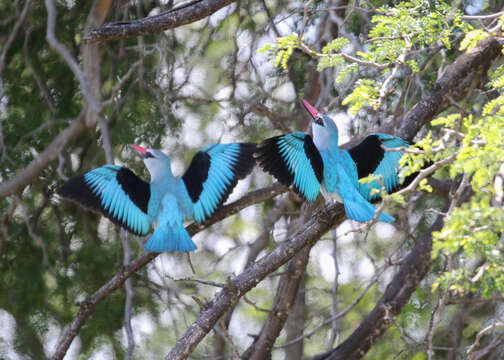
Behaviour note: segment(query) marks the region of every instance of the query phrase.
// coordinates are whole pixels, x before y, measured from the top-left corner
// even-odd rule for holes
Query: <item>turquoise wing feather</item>
[[[106,165],[81,175],[77,176],[71,179],[62,186],[57,192],[62,196],[71,199],[93,210],[98,211],[118,225],[126,228],[133,233],[140,235],[145,235],[150,231],[151,225],[151,220],[147,213],[148,203],[150,196],[150,185],[139,178],[127,168],[113,165]]]
[[[230,144],[212,144],[204,148],[196,154],[183,178],[184,183],[194,205],[194,219],[198,222],[202,222],[211,216],[228,197],[236,185],[239,179],[243,178],[250,173],[255,163],[253,156],[255,148],[255,144],[247,143],[232,143]]]
[[[321,156],[314,144],[310,136],[302,132],[295,132],[293,133],[279,136],[264,140],[258,147],[255,155],[259,164],[264,170],[272,175],[282,183],[287,186],[293,185],[295,191],[311,202],[315,201],[319,193],[323,175],[323,164]]]
[[[382,147],[382,145],[388,148],[405,147],[409,146],[408,142],[398,137],[386,134],[379,133],[367,136],[359,145],[348,151],[352,158],[356,164],[358,171],[358,177],[361,178],[371,175],[379,176],[381,178],[368,183],[359,183],[359,191],[364,198],[370,201],[377,200],[380,196],[378,192],[371,191],[374,189],[380,190],[383,184],[385,190],[389,193],[395,190],[399,185],[399,161],[403,155],[403,151],[385,151]]]

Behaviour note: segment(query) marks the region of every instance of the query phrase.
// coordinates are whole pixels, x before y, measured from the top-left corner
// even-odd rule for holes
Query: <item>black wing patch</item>
[[[57,194],[63,197],[74,201],[87,208],[103,214],[100,197],[92,194],[92,191],[86,181],[83,174],[74,177],[69,180],[59,188],[56,190]]]
[[[318,195],[323,178],[323,160],[311,137],[303,132],[294,132],[294,133],[282,135],[264,140],[259,146],[255,154],[256,159],[265,172],[269,173],[284,185],[289,186],[293,184],[294,191],[311,202],[315,201]]]
[[[256,149],[256,143],[240,143],[240,148],[239,161],[235,166],[234,171],[236,175],[238,180],[244,179],[252,170],[255,165],[255,160],[253,156]]]
[[[385,150],[381,146],[381,142],[377,135],[368,135],[362,142],[356,146],[348,150],[349,153],[356,165],[359,179],[368,176],[374,172],[382,160],[384,156]]]
[[[121,167],[117,173],[116,177],[117,181],[121,186],[126,195],[130,198],[133,203],[142,211],[147,214],[148,212],[148,205],[150,198],[150,184],[144,181],[133,173],[129,168]]]
[[[146,234],[150,229],[150,222],[147,214],[148,210],[148,204],[150,197],[150,185],[139,178],[130,170],[126,168],[112,165],[107,165],[93,170],[85,174],[76,176],[68,181],[56,191],[59,195],[77,202],[85,207],[100,213],[116,224],[126,228],[135,234],[142,235]]]
[[[239,180],[247,176],[252,170],[255,164],[253,155],[256,145],[252,143],[233,143],[229,144],[213,144],[206,147],[196,154],[191,163],[187,171],[182,178],[191,199],[194,205],[194,219],[200,223],[211,216],[227,199]]]
[[[294,177],[294,173],[290,171],[289,166],[285,163],[280,150],[278,142],[282,136],[276,136],[263,141],[258,145],[254,156],[259,166],[266,172],[273,176],[281,183],[289,187],[293,183]]]
[[[210,157],[207,152],[199,151],[193,158],[191,163],[189,167],[183,176],[183,180],[186,186],[188,192],[193,203],[197,201],[203,189],[203,183],[206,181],[211,163],[210,162]]]
[[[304,147],[305,153],[310,161],[312,169],[313,169],[317,179],[321,184],[323,180],[323,162],[322,158],[311,137],[311,136],[307,135],[304,140]]]

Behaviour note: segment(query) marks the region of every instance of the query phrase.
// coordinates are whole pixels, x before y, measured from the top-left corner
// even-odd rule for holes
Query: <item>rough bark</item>
[[[373,345],[385,332],[392,322],[392,318],[398,315],[404,306],[409,300],[411,295],[424,277],[429,269],[431,264],[432,232],[440,230],[443,225],[443,217],[439,216],[435,222],[431,227],[418,242],[403,261],[398,271],[388,285],[383,295],[374,308],[365,318],[358,327],[347,339],[334,349],[321,355],[316,356],[311,360],[332,360],[343,359],[348,360],[361,359]]]
[[[258,284],[262,279],[292,258],[305,247],[313,245],[320,237],[345,218],[343,206],[337,205],[325,207],[312,216],[295,234],[284,241],[271,252],[250,266],[241,274],[230,279],[227,287],[222,290],[208,303],[195,322],[191,325],[165,358],[167,360],[186,359],[200,342],[213,327],[221,316],[247,292]]]
[[[156,15],[134,20],[109,23],[91,30],[84,39],[89,42],[100,42],[136,36],[158,33],[197,21],[210,15],[235,1],[236,0],[196,0],[170,10],[162,12]]]
[[[285,275],[283,275],[278,286],[274,301],[274,306],[271,313],[268,316],[257,338],[251,346],[243,355],[242,359],[258,360],[271,358],[271,350],[285,323],[296,301],[296,297],[299,292],[300,283],[304,276],[309,258],[309,254],[312,246],[305,246],[288,263]]]
[[[82,54],[83,62],[83,70],[91,92],[94,97],[97,101],[100,101],[101,95],[101,56],[98,44],[83,44]],[[90,29],[102,25],[111,8],[112,0],[95,0],[87,20],[86,29]],[[89,128],[98,122],[99,112],[98,112],[90,106],[87,106],[86,113],[86,124]]]
[[[55,352],[51,358],[53,360],[61,360],[65,356],[68,349],[74,339],[78,334],[82,327],[93,313],[97,306],[112,293],[120,287],[131,276],[137,271],[149,263],[158,256],[158,253],[146,252],[126,265],[110,280],[94,293],[81,303],[77,314],[72,322],[59,339]],[[201,224],[193,223],[186,228],[191,236],[199,232],[213,224],[229,216],[238,212],[244,208],[251,205],[262,202],[288,190],[278,183],[268,188],[262,189],[250,193],[238,200],[221,208],[213,217]]]
[[[297,293],[294,305],[285,324],[286,336],[285,341],[288,343],[302,336],[304,331],[307,317],[306,312],[307,309],[306,304],[306,293],[305,289],[306,285],[306,272],[302,278],[301,278],[299,286],[300,291]],[[285,353],[284,357],[285,359],[300,360],[303,358],[304,346],[304,341],[298,341],[284,348]]]

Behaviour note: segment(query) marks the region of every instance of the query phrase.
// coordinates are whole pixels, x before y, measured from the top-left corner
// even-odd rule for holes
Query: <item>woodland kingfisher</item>
[[[253,156],[256,144],[248,143],[232,143],[228,144],[212,144],[202,149],[194,156],[188,169],[180,179],[172,174],[170,158],[160,150],[146,148],[136,145],[131,145],[141,156],[151,176],[150,183],[144,181],[127,168],[115,165],[106,165],[70,179],[57,191],[60,196],[73,200],[88,208],[101,213],[115,223],[137,235],[147,235],[154,226],[154,231],[144,246],[146,250],[154,252],[173,251],[188,252],[197,248],[183,225],[184,218],[192,218],[200,223],[209,218],[226,200],[238,182],[250,173],[255,163]]]
[[[404,152],[399,151],[386,151],[383,147],[392,148],[405,147],[409,144],[403,139],[391,135],[380,133],[369,135],[359,144],[348,150],[340,149],[338,145],[338,129],[334,121],[328,116],[321,113],[302,98],[302,103],[311,117],[313,138],[304,132],[296,132],[267,139],[259,144],[254,155],[261,168],[272,175],[286,186],[293,185],[294,191],[310,202],[315,202],[321,189],[325,198],[335,199],[343,203],[347,217],[360,222],[370,221],[376,215],[376,209],[370,202],[378,199],[382,184],[387,192],[391,192],[398,187],[399,161]],[[379,221],[391,222],[395,219],[384,212],[378,217]],[[359,183],[359,179],[375,174],[377,178],[370,182]]]

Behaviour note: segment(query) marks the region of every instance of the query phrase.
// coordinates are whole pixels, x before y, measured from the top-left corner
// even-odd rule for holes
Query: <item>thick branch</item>
[[[465,87],[460,88],[460,85],[465,83],[466,78],[479,69],[484,68],[488,68],[489,64],[501,56],[501,51],[504,39],[495,37],[488,37],[480,42],[468,52],[461,54],[454,63],[447,67],[444,73],[432,87],[432,88],[414,107],[403,116],[399,123],[399,129],[396,129],[394,123],[387,123],[375,132],[382,132],[396,135],[410,142],[422,127],[422,126],[431,121],[442,111],[446,108],[446,104],[450,96],[459,97],[469,89]],[[364,137],[357,137],[342,145],[341,148],[346,149],[350,148],[361,142]]]
[[[314,244],[320,237],[345,218],[344,209],[340,204],[326,207],[316,213],[296,232],[285,240],[271,252],[247,268],[243,273],[230,279],[228,286],[222,290],[209,302],[196,321],[192,324],[164,360],[186,359],[203,338],[208,334],[215,325],[220,317],[242,296],[254,287],[267,276],[289,260],[305,247]]]
[[[134,273],[146,265],[157,257],[158,253],[144,252],[144,253],[124,267],[108,282],[82,303],[76,316],[59,341],[55,352],[51,358],[53,360],[61,360],[65,355],[70,345],[82,327],[92,314],[98,305],[112,293],[116,290]],[[186,228],[191,236],[215,223],[251,205],[259,203],[287,191],[286,187],[278,183],[270,187],[251,192],[242,198],[232,203],[221,208],[213,217],[201,224],[193,223]]]
[[[404,115],[399,129],[395,134],[409,141],[413,138],[424,124],[432,120],[442,110],[442,106],[445,101],[454,92],[467,76],[483,65],[488,63],[500,56],[503,42],[502,38],[490,37],[481,41],[473,48],[470,51],[459,56],[455,62],[449,66],[441,77],[434,85],[431,91],[409,111]],[[387,129],[391,134],[393,129]]]
[[[83,113],[81,113],[71,124],[70,126],[56,136],[49,146],[41,153],[25,168],[20,171],[12,178],[4,183],[0,187],[0,199],[18,192],[36,179],[39,174],[49,163],[57,158],[58,152],[62,145],[77,137],[86,130]]]
[[[431,263],[432,233],[441,229],[444,225],[445,215],[440,215],[431,227],[422,237],[402,262],[398,272],[389,283],[383,295],[374,308],[365,318],[354,332],[340,345],[333,349],[310,360],[354,360],[361,359],[384,333],[393,322],[395,317],[400,313],[402,309],[408,302],[412,294],[430,269]],[[459,186],[460,192],[459,196],[454,196],[451,203],[458,206],[470,199],[473,193],[471,189],[466,189],[463,180]]]
[[[273,309],[269,314],[258,337],[247,351],[243,354],[242,359],[265,359],[270,355],[271,349],[282,329],[295,302],[301,280],[306,270],[309,258],[309,254],[312,246],[304,246],[288,264],[286,273],[283,275],[277,288]]]
[[[415,246],[404,260],[399,270],[387,287],[384,294],[373,309],[366,317],[355,331],[340,345],[333,350],[315,357],[311,360],[361,359],[376,341],[380,337],[384,334],[392,322],[392,318],[398,315],[429,269],[431,264],[432,232],[440,230],[443,225],[443,217],[441,215]]]
[[[84,40],[91,42],[100,42],[124,38],[158,33],[197,21],[208,16],[236,0],[196,0],[176,8],[161,13],[157,15],[135,20],[108,23],[103,26],[91,30]]]

